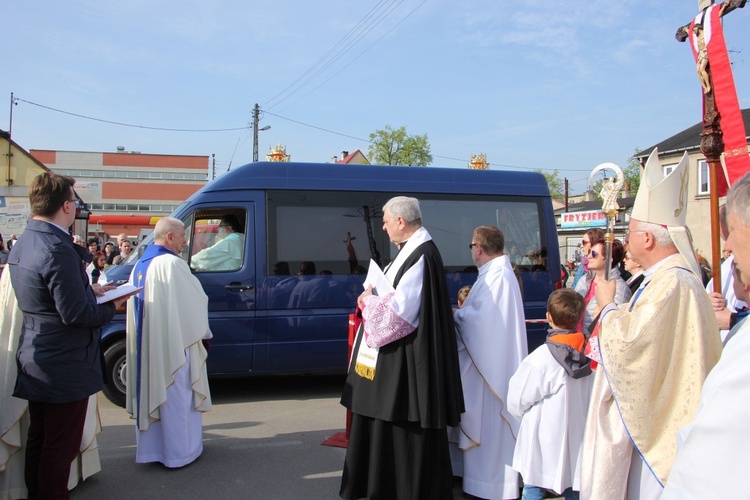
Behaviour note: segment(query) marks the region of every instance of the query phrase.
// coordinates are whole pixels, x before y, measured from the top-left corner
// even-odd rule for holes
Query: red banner
[[[732,73],[731,66],[723,33],[720,13],[722,5],[714,4],[705,13],[703,24],[704,37],[710,68],[712,87],[717,109],[721,119],[721,128],[723,132],[726,171],[724,175],[719,175],[719,196],[725,196],[729,187],[746,173],[750,171],[750,157],[748,153],[746,134]],[[697,40],[693,28],[696,22],[700,22],[700,15],[690,25],[691,46],[697,62],[699,57]]]

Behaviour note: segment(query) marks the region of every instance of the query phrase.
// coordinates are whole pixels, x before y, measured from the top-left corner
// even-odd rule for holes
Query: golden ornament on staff
[[[594,168],[590,175],[589,184],[593,185],[595,176],[598,172],[606,170],[611,170],[615,172],[615,177],[602,179],[602,187],[599,193],[603,201],[602,211],[606,217],[606,229],[604,237],[605,241],[605,259],[606,263],[605,274],[605,279],[609,281],[612,263],[612,247],[614,240],[614,227],[617,213],[619,209],[617,199],[624,182],[624,175],[622,169],[617,165],[613,163],[603,163]]]

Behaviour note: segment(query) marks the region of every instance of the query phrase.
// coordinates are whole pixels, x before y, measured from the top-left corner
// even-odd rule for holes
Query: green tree
[[[565,195],[564,190],[564,180],[560,178],[559,173],[557,169],[551,172],[538,169],[534,171],[540,173],[546,178],[551,196],[556,199],[563,200]]]
[[[635,155],[639,153],[639,149],[635,148],[633,157],[630,158],[627,166],[624,170],[625,183],[628,184],[631,196],[635,197],[639,189],[642,171],[639,161],[635,157]]]
[[[369,137],[371,144],[368,151],[372,164],[389,165],[422,166],[428,166],[433,159],[430,153],[430,146],[426,135],[408,135],[405,125],[395,130],[390,125],[386,125],[384,129],[370,133]]]

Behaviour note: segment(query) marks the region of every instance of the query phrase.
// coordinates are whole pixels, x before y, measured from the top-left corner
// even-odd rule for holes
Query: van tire
[[[123,339],[114,343],[105,351],[104,355],[106,374],[106,383],[103,388],[103,392],[107,398],[116,405],[124,408],[126,404],[126,370],[126,347],[125,340]]]

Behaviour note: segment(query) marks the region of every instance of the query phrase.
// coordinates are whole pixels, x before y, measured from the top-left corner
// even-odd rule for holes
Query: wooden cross
[[[706,10],[714,4],[714,0],[699,0],[699,9],[704,12],[704,16],[700,23],[696,22],[693,31],[697,38],[698,60],[696,70],[704,93],[703,104],[703,129],[701,133],[700,151],[705,155],[709,168],[712,257],[714,285],[713,289],[720,292],[722,288],[720,266],[719,190],[718,177],[721,168],[721,156],[724,151],[723,133],[721,129],[721,116],[717,110],[712,79],[710,60],[706,52],[706,46],[703,40],[703,26]],[[720,7],[720,14],[721,18],[734,10],[745,6],[747,0],[725,0]],[[683,42],[689,39],[691,22],[678,28],[675,36],[678,41]]]

